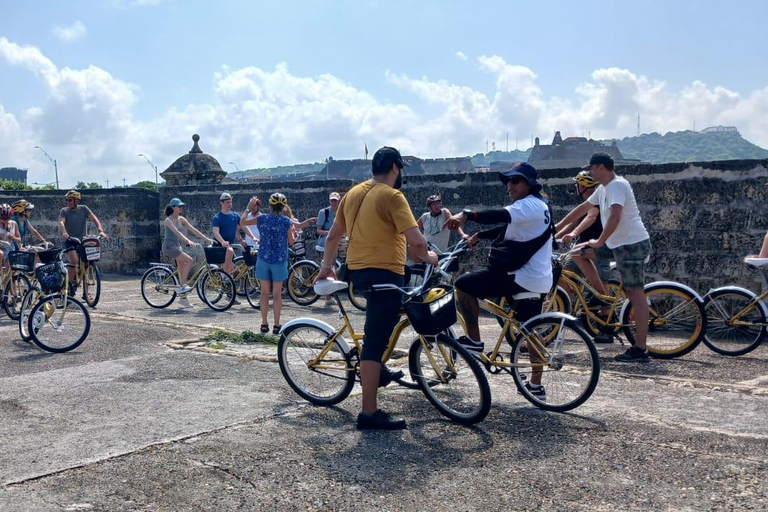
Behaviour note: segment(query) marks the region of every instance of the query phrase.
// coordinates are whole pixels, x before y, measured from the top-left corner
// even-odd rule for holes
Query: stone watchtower
[[[203,153],[198,144],[200,137],[197,133],[191,137],[194,143],[192,148],[189,153],[180,157],[164,171],[160,174],[166,182],[167,186],[183,186],[216,184],[220,183],[227,173],[221,167],[218,161],[213,157],[207,154]]]

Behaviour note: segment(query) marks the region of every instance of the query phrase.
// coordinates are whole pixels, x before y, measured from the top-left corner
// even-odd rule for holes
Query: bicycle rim
[[[457,423],[467,425],[475,424],[483,420],[490,410],[491,392],[484,371],[473,357],[453,339],[442,334],[435,337],[418,337],[411,346],[409,353],[409,367],[412,379],[416,381],[427,398],[442,414]]]
[[[34,302],[37,298],[37,291],[31,288],[25,295],[22,300],[18,322],[19,330],[20,335],[23,341],[31,341],[31,336],[28,327],[28,318]]]
[[[28,318],[28,330],[35,344],[42,349],[50,352],[59,353],[70,351],[80,345],[87,338],[90,328],[90,317],[85,307],[78,300],[60,294],[44,298],[33,307]]]
[[[541,317],[523,325],[529,334],[519,334],[511,352],[510,360],[517,366],[512,371],[513,379],[518,390],[527,400],[542,409],[559,412],[568,411],[584,403],[594,391],[599,380],[600,368],[598,352],[586,332],[573,320],[556,316],[551,318]],[[525,386],[534,382],[544,385],[545,395],[536,394]]]
[[[29,279],[24,274],[15,274],[12,281],[7,282],[4,292],[4,297],[3,306],[8,316],[13,320],[18,320],[20,314],[23,297],[30,290],[31,286]]]
[[[173,290],[177,284],[170,270],[163,267],[155,267],[146,271],[142,277],[141,282],[141,290],[142,296],[146,303],[154,308],[164,308],[170,305],[176,299],[176,294]]]
[[[261,293],[260,282],[255,275],[255,268],[250,269],[245,278],[246,294],[247,299],[252,308],[256,309],[260,309],[260,299]]]
[[[281,372],[292,389],[303,398],[314,404],[328,406],[339,403],[347,397],[353,388],[355,380],[355,372],[351,368],[349,358],[336,340],[326,348],[328,338],[333,334],[311,324],[296,324],[285,329],[278,344],[278,360]],[[319,356],[324,352],[323,358]]]
[[[290,270],[288,278],[288,292],[290,297],[295,303],[305,306],[312,304],[320,298],[314,291],[314,279],[318,271],[319,266],[313,262],[306,261],[296,263]]]
[[[760,305],[754,304],[736,319],[735,315],[745,310],[754,301],[754,295],[738,290],[714,290],[707,298],[704,305],[707,321],[707,325],[703,341],[708,348],[722,355],[735,356],[746,354],[759,346],[766,336],[766,317]]]
[[[398,369],[408,365],[408,352],[412,344],[419,340],[419,335],[412,327],[406,316],[396,325],[392,336],[397,338],[394,346],[386,351],[383,357],[383,363],[385,363],[392,369]],[[409,375],[396,380],[397,383],[410,389],[419,389],[419,384]],[[458,333],[453,326],[442,333],[454,339],[458,339]]]
[[[348,290],[348,296],[351,304],[357,309],[361,311],[365,311],[367,304],[367,299],[364,293],[356,293],[353,284],[350,280]]]
[[[220,269],[214,269],[208,274],[204,276],[200,284],[204,302],[212,309],[219,312],[227,310],[233,305],[236,298],[235,283],[227,273]]]
[[[85,266],[85,270],[83,292],[83,300],[87,303],[89,307],[94,308],[99,302],[101,290],[101,282],[99,269],[95,264],[91,263]]]

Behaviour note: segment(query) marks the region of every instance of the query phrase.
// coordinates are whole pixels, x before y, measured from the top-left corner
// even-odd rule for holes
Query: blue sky
[[[0,166],[29,167],[32,181],[50,181],[50,165],[33,145],[41,145],[59,161],[64,187],[80,179],[89,181],[154,179],[153,173],[137,153],[148,153],[161,171],[189,149],[191,133],[199,132],[203,149],[217,158],[226,170],[255,167],[319,161],[331,154],[335,158],[361,157],[364,143],[372,150],[384,144],[398,145],[404,152],[429,157],[470,155],[484,150],[486,138],[503,150],[506,133],[524,149],[533,134],[547,141],[558,128],[566,135],[618,138],[635,134],[638,111],[642,130],[664,132],[718,124],[735,124],[746,138],[768,148],[768,70],[764,64],[764,20],[768,18],[768,3],[755,1],[709,2],[677,1],[616,2],[412,1],[281,1],[79,0],[67,1],[0,2]]]

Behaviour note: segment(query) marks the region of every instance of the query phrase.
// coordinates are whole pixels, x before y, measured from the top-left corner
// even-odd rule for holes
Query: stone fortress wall
[[[768,198],[768,160],[735,161],[626,166],[617,169],[633,186],[643,219],[651,235],[654,253],[646,269],[651,280],[668,279],[685,283],[702,293],[715,286],[737,284],[758,291],[762,282],[762,273],[747,268],[742,262],[744,255],[758,253],[768,225],[766,202]],[[163,209],[172,197],[179,197],[188,205],[185,214],[202,232],[210,232],[210,218],[218,209],[218,198],[223,191],[233,194],[235,211],[242,212],[251,196],[258,195],[266,204],[269,194],[276,191],[285,193],[297,217],[301,219],[312,216],[328,204],[327,196],[332,190],[345,191],[355,183],[349,180],[317,181],[176,187],[162,187],[160,194],[136,189],[85,190],[82,202],[92,208],[111,238],[105,244],[101,266],[107,272],[136,273],[159,258],[161,223],[164,218]],[[456,213],[465,207],[475,209],[498,207],[507,203],[508,198],[495,173],[410,176],[403,190],[417,216],[426,211],[425,202],[429,195],[440,192],[445,206]],[[58,241],[57,215],[64,203],[62,191],[0,192],[0,201],[9,203],[22,196],[36,205],[33,223],[45,236]],[[551,200],[556,219],[561,218],[578,200],[572,178],[579,169],[558,169],[542,171],[541,180]],[[481,264],[486,251],[481,249],[469,257],[468,266]]]

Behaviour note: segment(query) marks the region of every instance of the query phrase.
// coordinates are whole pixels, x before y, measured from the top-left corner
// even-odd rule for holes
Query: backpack
[[[324,219],[321,228],[326,231],[329,229],[325,227],[329,219],[331,206],[329,206],[320,211],[322,212],[320,213],[324,213]]]

